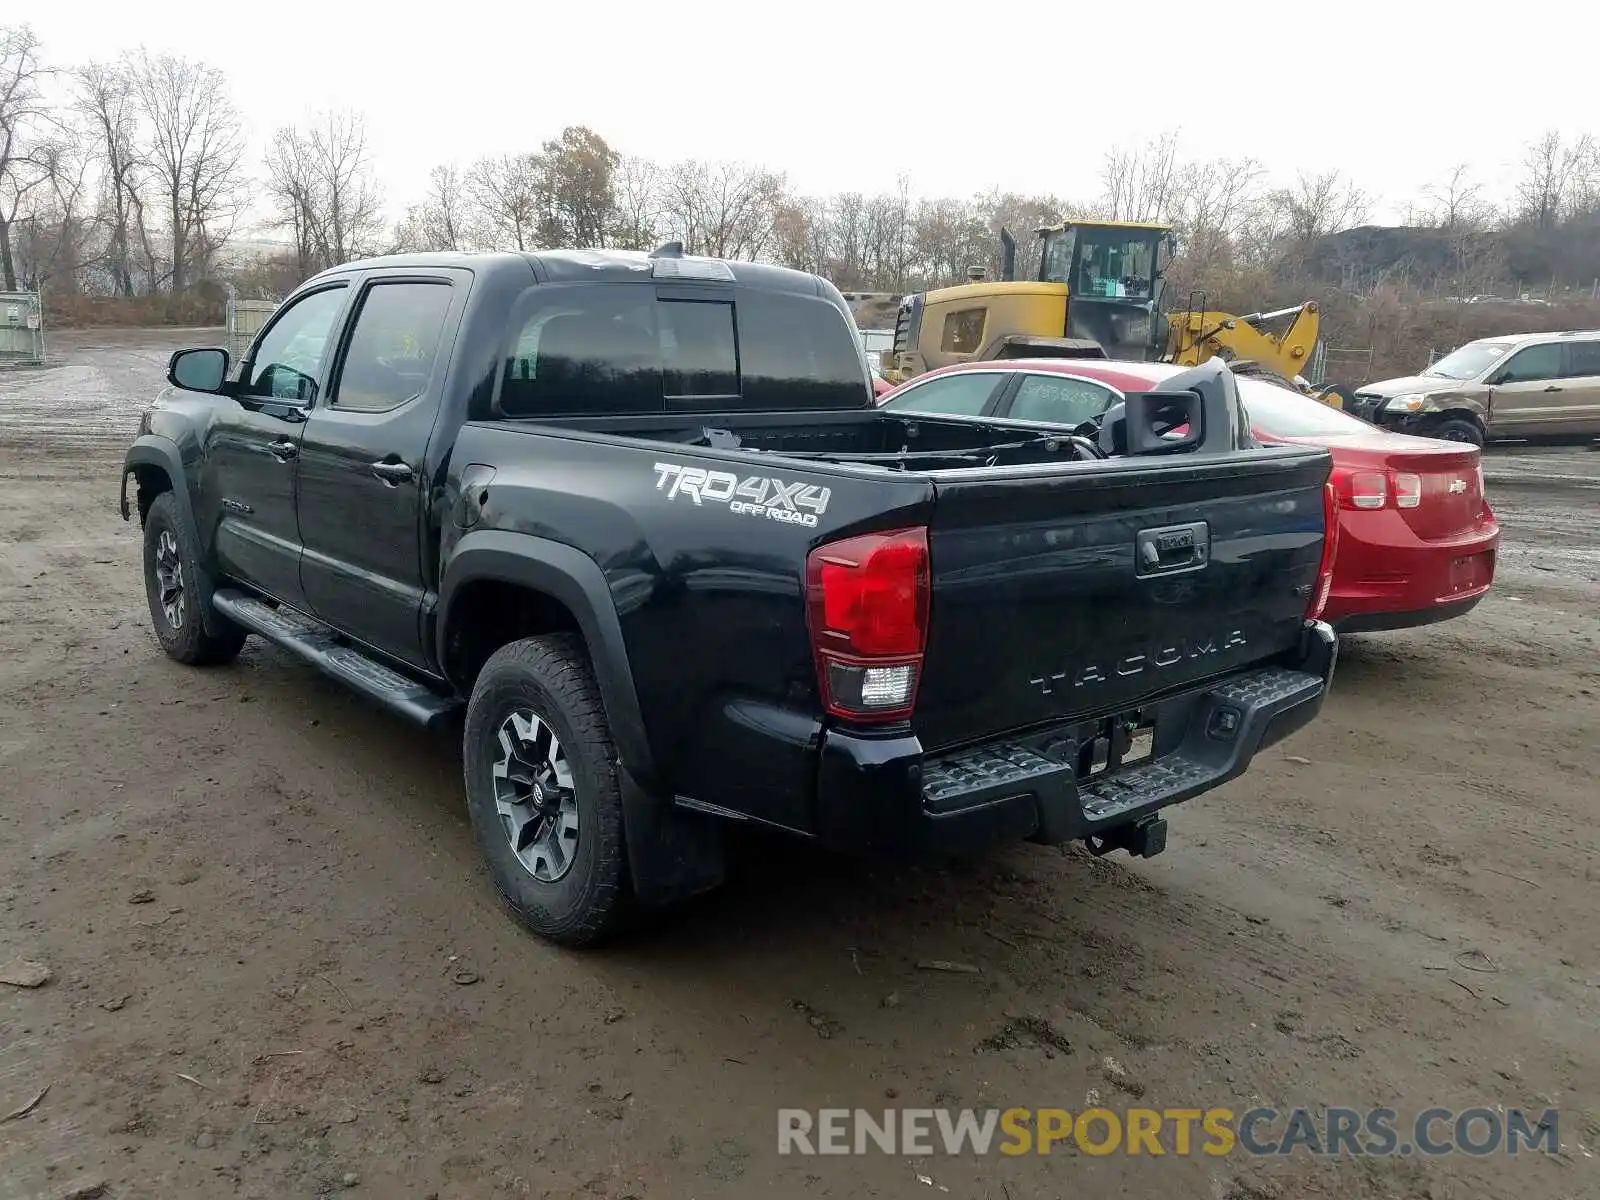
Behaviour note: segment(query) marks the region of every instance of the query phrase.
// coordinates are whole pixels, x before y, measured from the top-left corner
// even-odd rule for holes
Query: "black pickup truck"
[[[311,278],[278,309],[234,371],[224,349],[180,350],[125,459],[121,508],[143,522],[146,584],[154,630],[167,654],[187,664],[225,663],[253,633],[427,726],[463,717],[465,796],[498,891],[529,928],[568,945],[592,942],[632,900],[659,904],[721,880],[725,822],[757,822],[837,847],[877,853],[968,854],[998,839],[1085,840],[1098,852],[1159,853],[1167,835],[1159,811],[1240,774],[1256,752],[1314,718],[1332,675],[1337,642],[1316,616],[1332,565],[1324,536],[1330,460],[1321,450],[1240,446],[1237,391],[1220,365],[1127,405],[1094,439],[875,410],[862,345],[839,291],[815,275],[687,256],[671,244],[659,251],[397,256],[345,265]]]

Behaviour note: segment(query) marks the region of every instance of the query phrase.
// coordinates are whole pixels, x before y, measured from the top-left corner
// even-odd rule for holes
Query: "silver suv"
[[[1360,418],[1398,431],[1482,445],[1488,440],[1502,438],[1563,438],[1600,436],[1600,330],[1505,335],[1471,341],[1430,365],[1421,374],[1363,385],[1343,408]]]

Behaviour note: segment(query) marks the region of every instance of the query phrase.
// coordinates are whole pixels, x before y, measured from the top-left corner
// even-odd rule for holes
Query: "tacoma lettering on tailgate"
[[[832,489],[765,476],[741,476],[729,471],[713,471],[686,465],[657,462],[653,468],[657,477],[657,491],[665,490],[669,499],[687,496],[697,507],[709,502],[728,505],[729,512],[815,528],[828,505]]]
[[[1090,663],[1073,673],[1063,672],[1029,679],[1029,683],[1043,694],[1052,694],[1070,678],[1072,688],[1101,684],[1113,679],[1135,676],[1148,671],[1160,671],[1185,661],[1198,660],[1248,643],[1242,630],[1234,630],[1205,640],[1182,640],[1163,645],[1145,652],[1133,654],[1107,663]]]

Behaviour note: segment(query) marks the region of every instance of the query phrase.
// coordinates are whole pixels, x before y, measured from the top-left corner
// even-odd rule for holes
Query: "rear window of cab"
[[[680,289],[662,296],[653,282],[547,286],[535,289],[516,321],[501,371],[497,415],[508,418],[572,417],[661,412],[784,409],[859,409],[870,406],[870,385],[859,335],[848,316],[825,298],[749,288],[721,289],[701,299]]]

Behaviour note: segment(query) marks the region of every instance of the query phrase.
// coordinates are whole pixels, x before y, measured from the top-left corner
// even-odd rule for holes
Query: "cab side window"
[[[1112,390],[1098,383],[1055,375],[1031,374],[1023,377],[1006,416],[1012,419],[1060,424],[1073,427],[1102,416],[1116,399]]]
[[[311,404],[321,382],[320,375],[326,344],[346,297],[346,288],[341,284],[314,292],[296,301],[278,314],[261,338],[242,376],[239,395],[271,399],[293,404]]]
[[[1537,382],[1559,378],[1562,373],[1562,345],[1555,343],[1547,343],[1528,347],[1513,355],[1496,377],[1496,382],[1503,384]]]
[[[433,370],[453,292],[446,281],[377,282],[368,288],[362,300],[340,373],[333,405],[344,410],[379,412],[397,407],[425,391]]]
[[[1568,355],[1566,377],[1600,377],[1600,340],[1583,340],[1571,342],[1567,345]]]

